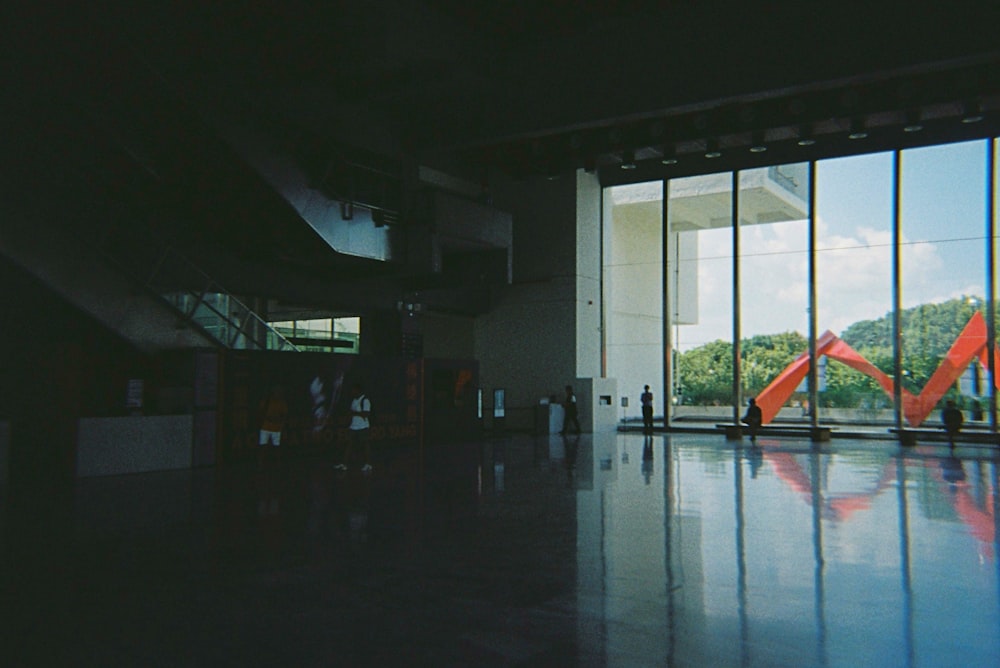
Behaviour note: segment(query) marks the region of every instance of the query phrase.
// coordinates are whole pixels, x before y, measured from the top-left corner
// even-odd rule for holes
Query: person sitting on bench
[[[964,420],[963,414],[957,407],[954,400],[948,400],[945,407],[942,411],[941,415],[943,426],[948,436],[949,444],[954,447],[955,438],[960,431]]]

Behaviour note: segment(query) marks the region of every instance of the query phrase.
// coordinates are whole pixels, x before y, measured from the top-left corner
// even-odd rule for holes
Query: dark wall
[[[0,335],[0,418],[11,422],[11,484],[13,493],[32,491],[57,493],[68,488],[68,482],[73,478],[77,421],[80,416],[125,414],[125,389],[129,378],[155,378],[156,366],[152,360],[59,297],[17,266],[3,260],[0,264],[0,308],[4,314]]]

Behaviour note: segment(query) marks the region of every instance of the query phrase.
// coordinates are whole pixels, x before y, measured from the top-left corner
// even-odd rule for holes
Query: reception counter
[[[192,463],[193,417],[189,415],[167,415],[163,416],[140,416],[97,418],[84,418],[79,421],[76,460],[76,473],[78,477],[85,477],[190,468]]]

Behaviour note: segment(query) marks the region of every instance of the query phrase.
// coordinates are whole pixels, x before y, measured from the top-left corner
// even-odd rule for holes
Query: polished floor
[[[890,442],[836,441],[816,447],[794,438],[735,444],[717,436],[610,434],[575,438],[515,436],[459,445],[377,452],[373,475],[335,473],[330,455],[289,457],[260,471],[254,466],[80,480],[66,497],[16,499],[3,508],[0,665],[17,666],[1000,666],[1000,565],[998,561],[998,452],[991,448],[924,446],[905,448]]]

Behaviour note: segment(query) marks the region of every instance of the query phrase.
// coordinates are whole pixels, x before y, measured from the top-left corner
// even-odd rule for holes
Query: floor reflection
[[[630,473],[630,457],[622,455],[619,474],[604,476],[594,499],[578,499],[578,531],[597,530],[600,536],[579,542],[580,591],[601,591],[605,619],[626,620],[637,610],[662,621],[663,634],[637,644],[635,625],[613,625],[601,651],[626,645],[650,648],[644,658],[701,665],[867,665],[872,663],[993,665],[1000,655],[995,629],[1000,619],[996,557],[997,462],[993,451],[973,450],[958,456],[938,448],[904,449],[883,444],[822,445],[762,439],[757,446],[723,447],[695,436],[664,437],[650,458],[644,443],[642,465]],[[644,495],[651,469],[663,464],[659,495]],[[618,446],[624,454],[638,439],[618,436]],[[933,630],[943,625],[951,631],[945,638]],[[595,448],[610,448],[596,439]],[[592,543],[593,555],[582,548]]]
[[[337,472],[329,456],[289,457],[262,469],[237,467],[79,481],[64,508],[47,499],[19,498],[3,531],[3,594],[16,614],[1,638],[7,665],[362,665],[677,665],[681,666],[1000,665],[1000,566],[997,559],[998,459],[990,448],[904,447],[888,442],[766,440],[753,444],[728,442],[716,436],[611,434],[533,437],[516,434],[474,442],[378,451],[373,473]]]

